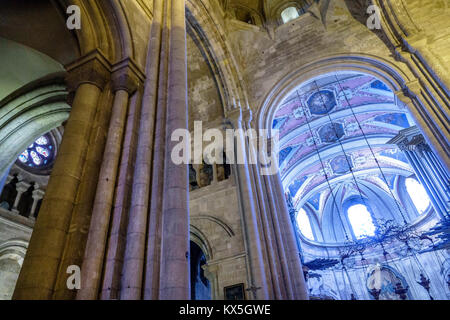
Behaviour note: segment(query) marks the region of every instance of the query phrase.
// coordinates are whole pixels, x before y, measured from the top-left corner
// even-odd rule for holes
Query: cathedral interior
[[[0,11],[0,300],[428,300],[450,300],[450,123],[450,0],[1,0]],[[200,163],[176,163],[170,158],[176,145],[171,134],[180,128],[195,136],[196,124],[202,124],[200,135],[212,129],[224,135],[229,130],[264,132],[262,139],[277,148],[255,148],[250,137],[235,136],[237,152],[261,154],[256,163],[234,161],[224,146],[212,160],[205,156]],[[265,175],[261,169],[270,154],[277,154],[277,172]]]

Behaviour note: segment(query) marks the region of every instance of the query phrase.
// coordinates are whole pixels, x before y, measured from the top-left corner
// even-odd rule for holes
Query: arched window
[[[299,17],[299,13],[296,7],[288,7],[282,11],[281,15],[283,22],[283,23],[287,23],[290,21],[295,19]]]
[[[354,233],[357,239],[363,238],[367,236],[373,236],[375,233],[375,226],[371,215],[366,206],[362,204],[355,204],[350,206],[347,210],[347,214]]]
[[[300,230],[303,235],[307,238],[314,241],[314,237],[309,218],[305,210],[303,208],[298,212],[297,217],[297,223]]]
[[[416,179],[412,178],[407,178],[405,181],[405,185],[407,192],[413,203],[419,213],[420,214],[424,213],[428,208],[430,205],[430,200],[426,191],[424,188]]]

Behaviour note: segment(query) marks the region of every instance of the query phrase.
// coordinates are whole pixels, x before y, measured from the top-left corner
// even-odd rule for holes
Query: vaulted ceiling
[[[408,173],[411,169],[403,153],[395,146],[386,144],[390,139],[397,135],[399,131],[414,125],[405,107],[397,102],[393,93],[387,85],[370,75],[347,72],[322,76],[299,87],[285,99],[276,112],[273,123],[273,128],[278,129],[280,136],[280,170],[285,188],[289,189],[296,202],[312,196],[316,192],[327,189],[329,185],[363,176],[387,176],[398,173]]]

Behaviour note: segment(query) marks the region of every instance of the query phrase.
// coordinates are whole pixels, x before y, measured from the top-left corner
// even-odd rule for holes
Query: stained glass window
[[[405,183],[406,189],[414,205],[419,213],[420,214],[424,213],[428,208],[430,205],[430,200],[426,191],[424,188],[416,179],[412,178],[406,178]]]
[[[284,23],[286,23],[299,17],[299,14],[297,8],[293,7],[289,7],[284,10],[283,10],[281,14],[283,22]]]
[[[366,206],[362,204],[356,204],[349,207],[347,211],[348,217],[350,221],[353,231],[357,239],[363,238],[367,236],[373,236],[375,233],[375,226],[373,222],[372,217]]]
[[[297,223],[300,230],[303,235],[307,238],[314,241],[314,237],[309,218],[305,210],[303,208],[298,212],[297,219]]]
[[[51,138],[48,134],[40,137],[23,152],[18,158],[18,163],[24,166],[35,168],[41,168],[48,167],[52,163],[54,156],[54,150],[55,148]]]

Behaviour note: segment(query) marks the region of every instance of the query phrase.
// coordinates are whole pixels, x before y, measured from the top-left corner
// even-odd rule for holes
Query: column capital
[[[131,95],[142,85],[145,79],[145,75],[131,58],[126,58],[112,67],[112,77],[113,89],[114,91],[123,90],[127,92]]]
[[[422,86],[421,85],[419,79],[415,79],[405,84],[401,91],[398,91],[395,93],[398,98],[402,101],[407,104],[409,103],[408,98],[412,99],[420,95]]]
[[[25,182],[21,181],[22,182],[18,182],[16,186],[16,191],[17,189],[18,193],[23,193],[28,190],[28,189],[31,185]]]
[[[401,130],[398,135],[386,143],[389,144],[394,144],[398,146],[402,151],[414,151],[418,148],[421,150],[425,150],[428,146],[426,141],[425,141],[424,137],[416,125],[413,127]]]
[[[97,49],[87,54],[76,61],[66,66],[67,73],[66,81],[70,91],[75,91],[82,84],[89,83],[94,85],[103,90],[104,87],[111,78],[111,64],[100,50]]]
[[[32,195],[33,199],[38,200],[44,199],[43,198],[45,194],[45,191],[44,191],[40,189],[36,189],[34,190]]]

